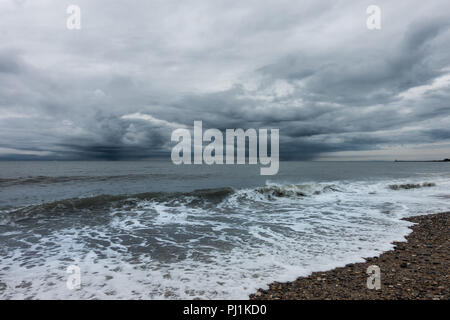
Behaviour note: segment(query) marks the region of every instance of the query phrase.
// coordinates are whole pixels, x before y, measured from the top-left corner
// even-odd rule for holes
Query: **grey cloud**
[[[130,4],[79,0],[82,11],[82,30],[72,32],[64,28],[66,2],[48,0],[38,4],[27,2],[20,6],[1,3],[0,8],[5,18],[0,21],[0,64],[0,159],[121,159],[169,156],[171,123],[192,127],[194,120],[203,120],[204,128],[280,128],[280,152],[284,159],[316,159],[323,153],[388,149],[395,145],[448,142],[450,83],[435,85],[439,78],[450,73],[450,56],[449,3],[443,0],[427,4],[417,1],[408,2],[415,10],[405,10],[405,3],[379,1],[387,16],[380,31],[365,30],[365,8],[363,4],[353,5],[345,1],[269,1],[262,4],[258,1],[198,1],[188,4],[176,1],[149,1]],[[432,87],[417,95],[403,96],[410,89],[427,85]],[[131,114],[148,115],[147,119],[124,117]],[[34,25],[30,17],[39,17],[40,23]],[[2,148],[19,152],[1,152]]]
[[[283,58],[277,63],[263,67],[259,71],[272,77],[285,79],[292,82],[302,81],[304,88],[301,96],[312,101],[320,101],[333,102],[346,105],[364,106],[382,103],[388,103],[396,99],[397,94],[410,88],[428,83],[443,73],[441,69],[449,65],[449,59],[441,60],[439,64],[432,65],[432,60],[434,56],[443,54],[442,50],[449,51],[449,36],[439,40],[437,44],[433,43],[437,36],[447,30],[448,26],[447,20],[439,19],[429,19],[425,21],[413,21],[408,24],[407,32],[404,37],[397,37],[392,40],[399,43],[393,47],[383,48],[383,43],[378,41],[368,44],[367,48],[355,48],[353,52],[346,47],[341,51],[332,51],[313,56],[300,53]]]

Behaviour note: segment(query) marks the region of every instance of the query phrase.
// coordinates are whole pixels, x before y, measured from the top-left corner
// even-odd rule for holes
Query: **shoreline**
[[[406,236],[406,242],[392,242],[395,246],[393,250],[387,251],[376,257],[365,258],[366,262],[355,263],[323,272],[315,272],[306,277],[300,277],[290,282],[272,282],[267,290],[260,289],[255,293],[250,295],[250,300],[377,300],[450,300],[450,276],[448,272],[450,268],[450,212],[444,212],[407,218],[403,219],[415,223],[411,228],[412,232]],[[381,286],[379,290],[367,289],[367,268],[373,265],[380,266]]]

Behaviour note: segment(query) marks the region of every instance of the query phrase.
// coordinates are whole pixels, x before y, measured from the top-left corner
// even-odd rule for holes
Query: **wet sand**
[[[411,227],[413,231],[406,238],[408,242],[394,242],[394,250],[386,252],[377,257],[366,258],[366,262],[351,264],[325,272],[316,272],[307,277],[301,277],[292,282],[282,283],[275,282],[269,285],[268,291],[260,289],[254,294],[250,295],[251,300],[312,300],[322,299],[345,300],[377,299],[388,300],[405,300],[409,299],[446,300],[450,299],[450,277],[448,273],[450,269],[450,241],[449,236],[450,212],[413,217],[405,219],[417,224]],[[373,265],[380,266],[381,286],[379,290],[367,288],[367,268]]]

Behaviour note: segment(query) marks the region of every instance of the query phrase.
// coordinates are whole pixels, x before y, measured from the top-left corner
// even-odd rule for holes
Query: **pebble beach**
[[[268,290],[259,289],[255,294],[250,295],[250,300],[374,300],[448,300],[450,296],[450,277],[448,273],[450,269],[450,245],[449,232],[450,212],[418,216],[404,219],[416,224],[411,227],[412,231],[406,238],[408,242],[394,242],[394,250],[386,252],[377,257],[365,258],[366,262],[351,264],[325,272],[316,272],[306,277],[301,277],[291,282],[281,283],[275,282],[270,284]],[[381,286],[379,290],[367,288],[367,268],[373,265],[380,267]]]

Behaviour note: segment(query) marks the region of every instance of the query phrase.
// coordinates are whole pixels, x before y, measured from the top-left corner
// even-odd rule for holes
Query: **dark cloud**
[[[344,1],[256,1],[196,1],[188,3],[176,1],[136,1],[131,4],[78,0],[82,14],[82,30],[70,31],[65,28],[66,8],[71,1],[42,0],[38,3],[6,1],[1,3],[0,66],[0,159],[130,159],[169,156],[171,131],[181,126],[191,127],[194,120],[202,120],[205,128],[280,128],[280,153],[283,159],[320,159],[324,154],[348,152],[358,153],[382,151],[388,159],[401,158],[397,147],[422,145],[444,145],[437,157],[449,157],[450,97],[450,4],[443,0],[430,3],[379,1],[382,12],[382,30],[370,31],[365,26],[367,4]]]

